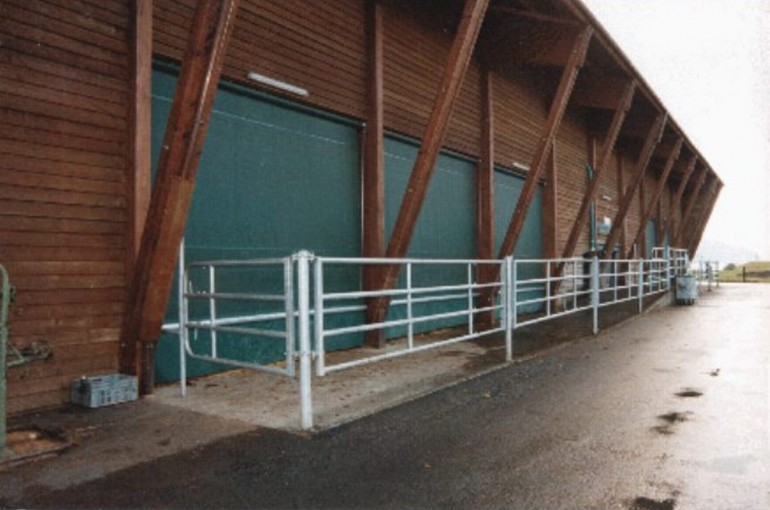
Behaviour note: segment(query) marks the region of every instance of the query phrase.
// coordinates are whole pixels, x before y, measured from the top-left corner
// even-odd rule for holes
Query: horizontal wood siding
[[[126,156],[129,60],[126,33],[129,11],[127,0],[92,1],[8,0],[0,4],[0,35],[4,43],[0,56],[0,246],[0,262],[6,266],[18,293],[10,318],[12,343],[22,348],[34,343],[48,343],[53,351],[53,358],[10,369],[8,394],[10,414],[66,403],[70,381],[82,375],[117,371],[117,342],[125,294]]]
[[[364,118],[365,70],[363,1],[331,0],[320,2],[309,2],[302,0],[241,0],[231,43],[226,51],[223,75],[228,79],[256,86],[246,78],[251,71],[307,89],[310,94],[306,99],[265,87],[269,92],[304,102],[351,117]],[[195,4],[195,0],[154,0],[154,52],[179,61],[184,51]]]
[[[558,179],[557,213],[559,218],[557,237],[557,253],[562,253],[582,200],[587,188],[587,179],[585,169],[586,164],[589,160],[588,148],[589,144],[588,135],[578,110],[574,108],[568,108],[563,119],[557,135],[556,146],[556,152]],[[575,252],[578,256],[589,248],[589,229],[587,221],[584,230],[579,239]]]

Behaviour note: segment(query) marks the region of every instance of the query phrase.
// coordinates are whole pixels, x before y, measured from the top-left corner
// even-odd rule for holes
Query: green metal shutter
[[[650,219],[646,226],[646,237],[645,241],[646,247],[646,251],[645,258],[651,258],[652,254],[653,248],[657,246],[657,224],[655,219]]]
[[[494,211],[495,251],[498,253],[523,187],[524,178],[496,168],[494,175]],[[542,237],[542,188],[538,187],[533,198],[514,252],[514,258],[521,259],[542,259],[544,255]],[[521,266],[518,272],[518,280],[544,277],[542,269],[539,265]],[[544,297],[544,287],[540,289],[517,292],[517,299],[520,301]],[[520,307],[519,311],[532,312],[539,310],[543,306],[536,304]]]
[[[357,126],[268,100],[243,87],[226,84],[219,89],[199,168],[197,182],[185,233],[187,261],[201,260],[282,257],[300,249],[307,249],[319,254],[341,256],[358,256],[360,252],[360,200],[359,141]],[[153,160],[157,161],[176,82],[176,72],[158,68],[153,75],[153,111],[152,134]],[[159,344],[156,358],[157,380],[161,382],[178,379],[178,341],[176,336],[164,336]],[[268,362],[281,357],[284,349],[281,341],[253,343],[240,341],[230,347],[239,358]],[[190,360],[187,373],[194,376],[222,369],[217,366]],[[277,271],[260,279],[261,290],[266,284],[281,289],[282,277]],[[167,322],[177,322],[177,299],[174,291],[167,309]]]
[[[474,162],[442,152],[439,157],[412,237],[407,256],[413,258],[438,258],[471,259],[476,258]],[[385,142],[385,221],[386,239],[390,238],[418,151],[417,145],[387,136]],[[467,281],[466,269],[461,267],[427,267],[415,266],[412,285],[421,286],[459,284]],[[423,315],[454,311],[463,307],[467,297],[452,300],[414,306],[415,314]],[[423,323],[414,326],[417,333],[466,323],[467,317],[460,317]],[[406,311],[404,306],[391,306],[388,320],[406,317]],[[406,335],[406,327],[389,330],[387,334],[391,338]],[[403,284],[405,276],[403,270],[399,276]]]

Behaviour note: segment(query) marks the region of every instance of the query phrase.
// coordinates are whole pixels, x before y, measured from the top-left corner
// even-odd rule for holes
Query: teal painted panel
[[[657,246],[657,224],[655,219],[650,219],[646,226],[645,238],[646,248],[646,258],[651,258],[652,254],[653,248]]]
[[[458,157],[442,153],[439,157],[416,225],[407,256],[412,258],[475,259],[475,225],[474,164]],[[392,138],[385,138],[385,225],[386,235],[389,239],[397,217],[418,150],[416,145]],[[467,269],[459,266],[427,267],[414,266],[413,285],[422,286],[462,284],[467,283]],[[425,315],[455,311],[466,307],[467,296],[451,301],[414,305],[415,314]],[[444,327],[449,327],[467,323],[467,317],[461,316],[447,319],[423,323],[414,327],[417,333]],[[392,320],[406,317],[405,306],[391,306],[388,319]],[[406,335],[406,328],[394,328],[387,333],[390,338]],[[403,270],[399,278],[403,286],[405,276]]]
[[[494,174],[494,212],[495,250],[498,254],[523,186],[524,179],[516,175],[497,169]],[[533,198],[514,252],[514,259],[542,259],[544,255],[542,237],[542,188],[538,187]],[[533,278],[540,278],[544,275],[541,265],[521,265],[518,274],[518,280]],[[534,289],[517,292],[518,302],[544,297],[545,293],[545,287],[541,285]],[[518,308],[524,312],[535,312],[543,307],[539,304],[532,304]]]
[[[360,204],[359,135],[354,126],[269,101],[235,85],[223,85],[217,95],[197,178],[197,182],[185,233],[187,262],[198,260],[282,257],[305,248],[321,255],[356,256],[360,253]],[[153,161],[157,160],[176,82],[175,72],[157,68],[153,75],[153,122],[152,137]],[[224,275],[218,290],[276,292],[282,291],[282,271],[277,268],[269,271],[231,271]],[[242,338],[231,337],[219,347],[241,359],[268,362],[283,358],[283,340],[260,339],[258,343]],[[160,383],[178,378],[178,342],[176,336],[164,336],[159,344],[156,358],[157,378]],[[281,303],[247,307],[242,302],[223,306],[219,316],[247,312],[280,311]],[[339,271],[334,281],[341,286],[359,286],[359,271]],[[190,360],[188,369],[191,376],[209,373],[222,367]],[[177,322],[177,304],[175,293],[167,308],[167,321]],[[330,348],[346,347],[361,341],[346,336],[330,343]],[[208,335],[200,333],[194,341],[202,352],[207,352]],[[191,308],[192,317],[207,317],[208,309],[202,305]],[[195,276],[192,283],[199,289],[207,288],[202,276]],[[282,321],[260,327],[283,328]],[[343,324],[354,319],[350,316],[337,319]]]

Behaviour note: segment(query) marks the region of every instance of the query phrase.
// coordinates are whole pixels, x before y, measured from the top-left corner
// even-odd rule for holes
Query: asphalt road
[[[355,508],[686,509],[770,509],[770,376],[770,285],[733,285],[704,297],[696,306],[659,309],[610,332],[381,413],[312,438],[269,431],[252,432],[117,472],[108,477],[59,492],[30,494],[11,505],[30,507],[82,508],[145,507],[184,508]]]

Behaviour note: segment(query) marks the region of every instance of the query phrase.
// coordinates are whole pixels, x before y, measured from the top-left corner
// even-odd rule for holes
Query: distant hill
[[[703,240],[693,260],[700,260],[719,261],[721,266],[723,267],[730,263],[738,265],[753,261],[759,260],[759,254],[746,248],[733,246],[722,242],[715,241]]]

